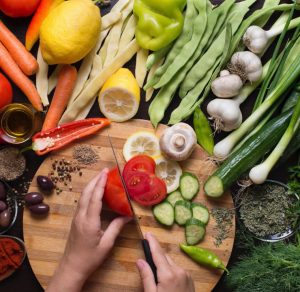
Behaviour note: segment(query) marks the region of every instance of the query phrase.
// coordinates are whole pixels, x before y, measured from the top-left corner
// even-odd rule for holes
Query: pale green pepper
[[[154,51],[156,51],[166,46],[176,39],[182,31],[184,18],[182,12],[186,4],[186,0],[135,0],[133,10],[134,13],[137,18],[137,25],[135,35],[136,35],[136,39],[140,47]]]

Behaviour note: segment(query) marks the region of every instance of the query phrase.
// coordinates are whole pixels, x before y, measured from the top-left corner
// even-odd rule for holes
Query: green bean
[[[181,51],[175,58],[173,62],[168,66],[166,71],[161,77],[158,83],[156,83],[153,87],[156,89],[160,88],[168,83],[174,76],[188,61],[194,53],[200,43],[207,24],[206,1],[195,1],[196,9],[200,12],[197,16],[194,21],[193,26],[194,27],[192,37],[189,42],[184,45]]]
[[[176,41],[173,47],[167,56],[167,57],[163,65],[159,67],[156,71],[154,75],[147,83],[144,87],[145,90],[151,87],[157,83],[168,67],[170,65],[181,50],[184,45],[191,39],[193,32],[193,22],[197,13],[194,3],[195,0],[188,0],[187,2],[187,6],[184,24],[182,32],[179,37]]]
[[[207,96],[210,91],[210,87],[212,80],[214,80],[218,74],[224,62],[228,55],[232,36],[231,25],[227,23],[226,30],[226,35],[224,40],[224,44],[220,44],[223,49],[223,54],[216,61],[215,65],[207,72],[205,77],[195,86],[181,102],[179,106],[172,112],[169,122],[170,124],[174,124],[190,116],[198,105],[200,105]],[[198,98],[206,85],[204,92],[201,98],[197,101]]]
[[[253,24],[258,25],[256,26],[262,27],[266,24],[273,13],[272,9],[269,13],[267,13],[261,17],[256,20]],[[263,8],[273,7],[277,6],[280,2],[280,0],[265,0],[262,8],[265,9]]]
[[[226,61],[227,62],[236,49],[242,37],[249,26],[258,19],[271,11],[285,11],[290,10],[293,6],[295,4],[283,4],[272,7],[267,7],[260,10],[256,11],[250,16],[245,20],[243,22],[236,33],[234,34],[234,38],[231,45],[230,49],[230,53]],[[299,10],[300,9],[300,5],[296,5],[295,9]]]
[[[174,96],[177,89],[184,78],[185,78],[186,74],[193,65],[196,60],[201,54],[201,50],[197,49],[192,58],[188,62],[182,70],[181,70],[174,76],[173,80],[163,87],[155,97],[152,102],[149,108],[149,116],[152,124],[156,127],[159,122],[163,119],[165,111],[172,100]],[[221,5],[212,11],[210,5],[208,5],[208,14],[210,14],[208,21],[209,21],[205,35],[210,36],[217,20],[219,17],[221,21],[222,14],[227,15],[229,7],[231,7],[229,1],[224,1]],[[224,10],[227,13],[223,13]],[[206,37],[204,35],[203,39]],[[201,42],[200,46],[202,44],[202,40]]]
[[[153,67],[153,65],[160,61],[161,59],[165,57],[165,55],[169,52],[173,45],[173,41],[172,43],[163,48],[159,50],[154,52],[148,56],[146,64],[146,69],[149,70]]]
[[[211,155],[213,155],[214,144],[213,133],[210,125],[205,115],[198,106],[195,110],[193,119],[193,123],[197,138],[198,144],[200,144],[203,148],[205,150]]]
[[[225,29],[219,36],[215,39],[205,54],[198,61],[189,72],[186,76],[185,79],[181,85],[179,94],[182,99],[187,93],[190,90],[202,79],[206,72],[203,68],[211,68],[215,59],[221,55],[224,48],[219,43],[223,43],[225,35]],[[238,3],[231,10],[228,17],[229,21],[232,26],[232,31],[234,35],[241,23],[245,15],[248,11],[248,7],[255,1],[251,0],[252,1],[246,1]]]

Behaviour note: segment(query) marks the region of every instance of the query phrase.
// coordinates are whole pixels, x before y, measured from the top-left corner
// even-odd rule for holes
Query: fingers
[[[169,265],[175,267],[173,266],[177,266],[170,256],[166,254],[165,256],[169,264]]]
[[[101,212],[102,206],[102,200],[106,183],[107,179],[108,171],[110,171],[106,168],[100,173],[102,174],[98,180],[97,181],[94,187],[93,193],[89,201],[87,213],[88,217],[92,220],[98,220]]]
[[[150,267],[147,262],[141,259],[139,259],[136,263],[138,268],[143,285],[144,289],[144,292],[152,292],[156,291],[156,286],[153,273]]]
[[[108,253],[113,246],[117,237],[120,233],[125,224],[129,222],[133,218],[127,217],[118,217],[113,220],[109,225],[105,231],[100,242],[100,246],[99,246],[104,253],[104,254]]]
[[[154,262],[156,266],[162,269],[168,269],[170,266],[164,252],[159,243],[154,236],[150,233],[146,233],[145,236],[149,243],[153,259]]]
[[[97,182],[100,178],[102,175],[102,171],[92,179],[87,185],[84,189],[80,197],[78,205],[78,212],[85,215],[87,214],[87,211],[90,199],[93,193],[93,191]]]

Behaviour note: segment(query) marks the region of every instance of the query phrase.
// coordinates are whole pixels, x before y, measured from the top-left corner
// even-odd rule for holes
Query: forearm
[[[70,269],[67,265],[64,260],[62,260],[56,270],[46,290],[46,292],[79,292],[81,291],[83,286],[86,279],[78,273],[72,269]]]

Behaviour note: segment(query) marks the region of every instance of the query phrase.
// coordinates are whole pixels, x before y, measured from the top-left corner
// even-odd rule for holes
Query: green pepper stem
[[[25,147],[19,151],[19,154],[22,154],[27,151],[32,150],[33,150],[33,146],[31,145],[26,147]]]

